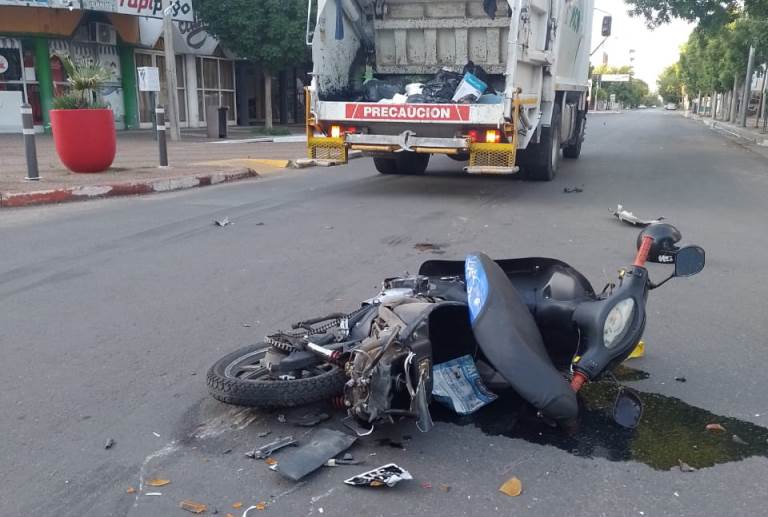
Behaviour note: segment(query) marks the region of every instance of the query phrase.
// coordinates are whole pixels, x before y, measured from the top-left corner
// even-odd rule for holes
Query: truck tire
[[[582,114],[579,118],[579,127],[576,135],[570,144],[563,147],[563,154],[564,158],[573,159],[578,159],[580,155],[585,133],[586,119],[586,114]]]
[[[553,109],[551,125],[548,127],[541,126],[541,132],[540,143],[529,145],[523,154],[521,166],[525,179],[533,181],[552,181],[556,175],[559,167],[560,157],[560,134],[561,122],[560,107],[556,104]]]
[[[394,155],[394,158],[374,157],[374,164],[378,172],[382,174],[408,174],[415,175],[424,173],[428,165],[431,155],[404,151]]]

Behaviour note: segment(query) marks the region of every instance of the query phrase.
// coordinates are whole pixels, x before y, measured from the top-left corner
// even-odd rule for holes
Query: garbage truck
[[[585,133],[589,88],[589,66],[594,0],[309,0],[307,22],[307,44],[311,46],[313,65],[311,84],[306,89],[306,125],[309,158],[346,164],[350,151],[360,151],[373,158],[376,169],[383,174],[419,174],[425,172],[432,154],[441,154],[467,163],[463,171],[474,174],[521,174],[526,180],[549,181],[556,176],[561,158],[579,158]]]

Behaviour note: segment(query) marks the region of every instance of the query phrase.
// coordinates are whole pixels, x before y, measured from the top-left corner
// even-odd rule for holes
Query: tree
[[[307,62],[307,53],[305,38],[306,2],[302,0],[193,0],[195,10],[210,33],[219,39],[224,46],[240,58],[252,60],[262,66],[264,74],[265,100],[265,128],[272,129],[272,73],[286,66]]]
[[[625,0],[631,7],[630,15],[644,17],[648,26],[652,28],[665,23],[669,23],[673,17],[699,23],[701,26],[714,27],[725,24],[732,19],[733,13],[738,12],[741,2],[737,0]],[[761,0],[752,0],[747,3],[760,3]]]
[[[658,92],[666,103],[679,103],[682,99],[682,82],[680,76],[680,68],[679,64],[673,64],[664,69],[661,73],[657,81]]]
[[[613,94],[616,96],[616,100],[627,106],[636,106],[643,103],[643,98],[649,94],[649,88],[646,82],[632,77],[631,81],[623,82],[601,82],[600,91],[604,91],[607,96]],[[612,67],[605,65],[599,65],[593,69],[593,75],[616,74],[631,74],[631,67],[627,65],[618,67]]]

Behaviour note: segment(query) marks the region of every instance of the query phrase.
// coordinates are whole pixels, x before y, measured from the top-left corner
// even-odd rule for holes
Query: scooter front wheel
[[[329,399],[342,393],[346,379],[345,372],[336,365],[325,363],[297,373],[301,375],[294,378],[278,378],[272,377],[262,361],[270,346],[264,342],[242,348],[223,357],[210,368],[207,375],[208,392],[216,399],[225,403],[243,406],[269,408],[290,407],[308,404]]]

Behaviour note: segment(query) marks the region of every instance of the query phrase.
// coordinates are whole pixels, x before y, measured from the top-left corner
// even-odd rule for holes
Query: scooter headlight
[[[620,337],[624,334],[632,319],[635,306],[634,298],[628,298],[616,304],[608,314],[605,322],[603,334],[603,342],[605,347],[610,349],[618,343]]]

